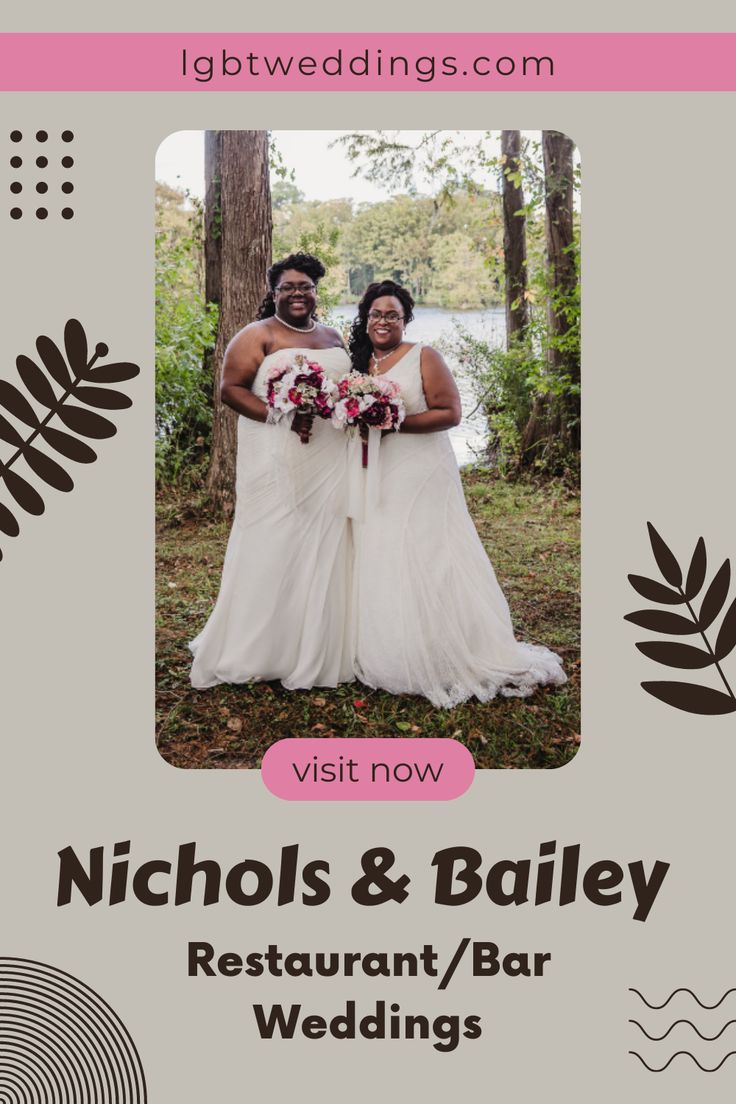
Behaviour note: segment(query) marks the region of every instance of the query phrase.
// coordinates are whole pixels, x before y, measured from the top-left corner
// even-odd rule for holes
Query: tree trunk
[[[549,332],[554,339],[564,337],[570,325],[560,302],[574,293],[577,277],[574,253],[573,200],[573,142],[562,133],[544,131],[543,136],[543,148],[545,172],[546,236],[549,278],[551,293],[548,310]],[[555,375],[566,372],[575,383],[580,380],[580,366],[576,361],[553,343],[549,347],[549,364]]]
[[[542,131],[545,183],[545,215],[548,286],[548,343],[547,359],[550,375],[554,378],[566,377],[573,384],[580,383],[580,366],[576,354],[566,351],[562,341],[571,326],[564,307],[576,290],[577,276],[574,252],[573,191],[573,143],[566,135],[552,131]],[[522,440],[523,463],[527,465],[533,462],[553,438],[561,438],[564,451],[577,451],[580,447],[580,396],[567,394],[556,399],[551,395],[539,395],[535,400]]]
[[[265,289],[265,273],[271,262],[272,228],[268,154],[268,136],[266,131],[223,131],[212,140],[213,164],[217,165],[216,148],[220,142],[220,165],[219,206],[209,211],[208,224],[219,238],[220,262],[220,315],[214,358],[212,448],[207,488],[212,503],[218,511],[231,516],[234,507],[237,440],[237,414],[222,403],[219,395],[224,352],[229,342],[241,327],[254,320]]]
[[[523,187],[520,179],[521,167],[521,136],[519,131],[501,131],[501,147],[503,159],[503,207],[506,337],[507,348],[511,348],[513,344],[524,336],[529,323],[529,309],[526,295],[527,289],[526,217],[523,213],[524,205]]]
[[[222,131],[205,131],[205,204],[204,221],[205,243],[205,297],[207,302],[220,303],[221,297],[221,269],[222,263],[221,206],[222,154]]]

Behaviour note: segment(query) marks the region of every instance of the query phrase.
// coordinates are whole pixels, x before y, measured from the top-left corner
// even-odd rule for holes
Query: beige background
[[[722,32],[736,29],[733,7],[720,0],[702,0],[696,7],[676,6],[668,0],[651,0],[645,5],[638,0],[620,0],[615,5],[595,6],[584,0],[559,0],[553,5],[544,0],[530,0],[518,5],[490,5],[483,0],[456,0],[450,5],[432,7],[423,0],[408,0],[392,7],[346,5],[342,0],[319,0],[319,4],[305,4],[300,0],[283,0],[275,10],[267,4],[244,5],[240,0],[212,0],[204,10],[199,0],[160,0],[154,5],[145,0],[128,0],[124,8],[103,7],[95,0],[69,0],[61,7],[50,0],[35,0],[3,13],[3,30],[12,31],[225,31],[272,31],[286,29],[298,31],[337,31],[370,29],[377,31],[537,31],[541,32],[576,31],[652,31]]]
[[[681,996],[662,1013],[649,1013],[626,989],[636,985],[654,1002],[684,984],[712,1003],[734,982],[731,777],[736,761],[734,718],[689,718],[646,697],[637,683],[657,673],[632,645],[639,635],[621,616],[637,605],[625,574],[652,569],[644,522],[652,519],[684,560],[702,532],[714,566],[736,550],[732,505],[732,260],[736,240],[732,95],[436,95],[401,96],[31,95],[2,98],[3,128],[75,130],[76,217],[72,223],[0,220],[3,376],[14,378],[14,358],[74,315],[117,356],[142,364],[132,410],[116,415],[120,433],[101,445],[99,463],[75,470],[77,487],[69,497],[51,492],[43,518],[24,518],[21,538],[3,542],[0,588],[2,616],[2,954],[40,959],[72,972],[99,991],[117,1010],[139,1046],[153,1101],[370,1101],[408,1095],[432,1104],[459,1096],[466,1100],[724,1101],[732,1098],[736,1060],[707,1076],[680,1057],[663,1075],[649,1074],[627,1051],[636,1048],[658,1066],[676,1049],[691,1049],[711,1066],[736,1045],[736,1026],[708,1045],[680,1026],[664,1044],[648,1043],[626,1020],[636,1018],[660,1033],[681,1015],[712,1035],[736,1013],[736,996],[708,1015]],[[153,413],[152,184],[154,151],[165,134],[185,127],[293,127],[298,119],[306,127],[557,128],[570,134],[580,146],[584,176],[584,742],[576,761],[558,772],[480,772],[467,796],[449,805],[290,805],[268,795],[257,772],[181,772],[164,765],[153,746]],[[57,850],[70,843],[79,851],[129,837],[134,860],[174,856],[178,843],[197,840],[200,854],[229,866],[248,855],[276,864],[280,846],[298,841],[304,859],[329,858],[333,898],[320,908],[231,905],[153,909],[137,904],[56,909]],[[430,861],[437,848],[466,843],[484,853],[484,868],[501,857],[534,857],[541,841],[583,846],[582,859],[673,863],[648,922],[634,923],[631,892],[621,905],[498,909],[485,899],[457,910],[434,907]],[[190,938],[245,953],[277,941],[284,950],[415,950],[430,941],[447,957],[462,935],[554,956],[545,979],[470,979],[464,971],[443,994],[425,980],[187,979],[186,946]],[[403,1012],[480,1014],[483,1038],[439,1055],[428,1042],[259,1041],[250,1003],[301,1002],[306,1010],[333,1015],[352,997],[367,1014],[377,999],[400,1002]],[[412,882],[407,903],[365,910],[349,899],[363,849],[388,844]],[[574,8],[552,28],[547,6],[527,6],[505,29],[593,29],[590,17],[575,27]],[[102,28],[99,13],[80,3],[65,9],[63,30]],[[193,5],[177,5],[179,29],[202,28]],[[410,30],[417,20],[396,11],[391,26]],[[267,9],[253,13],[252,29],[275,22]],[[615,10],[621,30],[632,4]],[[701,5],[702,30],[715,7]],[[488,14],[464,27],[490,27]],[[157,16],[148,29],[172,29]],[[12,29],[29,29],[18,12]],[[319,27],[333,23],[326,5]]]

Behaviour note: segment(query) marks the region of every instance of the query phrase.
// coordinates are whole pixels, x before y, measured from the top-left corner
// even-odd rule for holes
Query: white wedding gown
[[[367,503],[363,522],[353,522],[356,557],[354,571],[355,673],[367,685],[392,692],[424,695],[437,707],[450,708],[472,697],[485,701],[497,695],[527,697],[540,685],[566,682],[560,659],[548,649],[515,641],[508,606],[466,506],[456,459],[446,431],[423,434],[387,435],[381,442],[374,504]],[[420,373],[421,345],[417,344],[384,374],[400,385],[408,415],[427,410]]]
[[[279,679],[289,689],[330,686],[352,679],[350,604],[352,542],[346,512],[346,436],[325,421],[315,418],[310,442],[304,445],[285,423],[266,425],[241,416],[238,421],[238,442],[235,516],[224,562],[221,587],[215,608],[201,634],[189,645],[194,657],[190,680],[197,689],[219,684]],[[254,382],[253,392],[265,400],[267,371],[277,364],[288,362],[295,353],[306,352],[335,380],[350,370],[349,358],[342,348],[315,349],[282,349],[265,357]]]

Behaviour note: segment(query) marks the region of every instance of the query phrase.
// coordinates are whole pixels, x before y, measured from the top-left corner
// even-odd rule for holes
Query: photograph
[[[580,161],[572,139],[558,131],[224,131],[177,131],[162,142],[156,158],[156,513],[157,517],[156,742],[164,761],[179,768],[258,768],[268,747],[286,737],[450,737],[466,745],[478,768],[532,769],[564,767],[580,745]]]

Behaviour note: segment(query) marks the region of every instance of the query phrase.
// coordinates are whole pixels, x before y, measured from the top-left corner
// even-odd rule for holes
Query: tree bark
[[[545,184],[545,228],[548,282],[548,334],[550,339],[547,352],[547,362],[551,376],[558,379],[564,376],[573,384],[580,383],[580,365],[577,357],[560,347],[560,340],[567,334],[570,324],[565,312],[564,299],[570,300],[576,289],[577,276],[574,252],[573,187],[573,143],[566,135],[552,131],[542,131]],[[557,398],[549,394],[537,396],[522,439],[522,455],[525,466],[533,463],[551,440],[560,437],[565,452],[576,451],[580,449],[580,395],[565,395]]]
[[[574,238],[573,213],[573,143],[567,136],[558,132],[543,131],[543,149],[545,176],[546,238],[549,279],[551,293],[548,309],[549,333],[554,338],[564,337],[570,324],[560,306],[560,300],[571,295],[575,289],[577,277],[573,248]],[[552,343],[548,352],[550,367],[556,375],[564,371],[577,383],[581,377],[579,364]]]
[[[205,301],[219,304],[221,299],[221,268],[222,264],[221,235],[221,194],[222,166],[222,131],[205,131],[205,204],[204,221],[205,243]]]
[[[223,131],[212,142],[214,150],[219,140],[221,150],[220,163],[219,207],[211,211],[213,230],[219,229],[220,271],[220,315],[214,358],[212,448],[207,488],[212,504],[219,511],[230,517],[234,509],[237,442],[237,414],[220,401],[220,387],[224,352],[230,340],[244,325],[254,320],[265,290],[265,273],[271,262],[272,226],[268,154],[268,136],[266,131]],[[213,153],[213,165],[217,165],[217,158]]]
[[[518,175],[521,171],[521,136],[519,131],[501,131],[501,148],[503,159],[503,206],[506,338],[507,349],[524,337],[529,321],[529,309],[526,295],[527,287],[526,217],[524,213],[524,202],[523,187]]]

